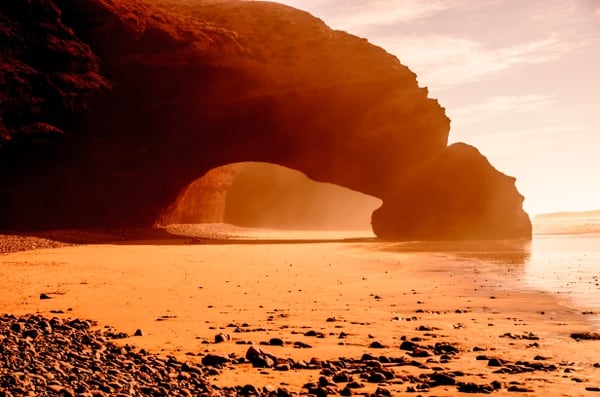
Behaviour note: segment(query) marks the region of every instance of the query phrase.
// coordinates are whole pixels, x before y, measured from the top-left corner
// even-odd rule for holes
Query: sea
[[[525,263],[523,281],[527,285],[547,291],[557,295],[579,308],[600,318],[600,212],[596,211],[592,213],[547,215],[533,218],[534,229],[529,258]]]
[[[532,289],[552,294],[565,304],[575,308],[585,314],[590,315],[590,319],[600,327],[600,211],[585,213],[570,213],[545,215],[533,218],[533,235],[531,240],[464,241],[456,242],[406,242],[395,245],[393,250],[399,252],[411,251],[432,253],[470,263],[482,273],[495,273],[503,277],[507,282],[502,288]]]
[[[600,210],[595,212],[550,214],[533,218],[533,235],[531,240],[459,241],[433,242],[401,242],[393,244],[387,250],[400,253],[419,252],[436,255],[443,258],[441,266],[456,266],[455,269],[472,270],[482,274],[495,274],[506,283],[496,286],[503,289],[518,289],[535,290],[554,295],[564,304],[574,308],[589,316],[590,320],[597,324],[600,330]],[[455,261],[443,261],[451,258]]]

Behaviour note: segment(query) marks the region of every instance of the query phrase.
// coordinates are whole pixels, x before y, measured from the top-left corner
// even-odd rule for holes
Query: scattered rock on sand
[[[0,359],[0,396],[32,395],[41,396],[58,395],[68,397],[80,395],[106,396],[111,395],[187,395],[195,393],[219,396],[201,375],[201,369],[194,372],[186,372],[188,376],[169,376],[173,372],[178,373],[184,370],[184,364],[172,358],[164,358],[127,346],[118,346],[108,341],[102,330],[91,330],[89,322],[75,319],[49,319],[36,315],[26,315],[19,318],[11,315],[2,315],[0,319],[1,350]]]

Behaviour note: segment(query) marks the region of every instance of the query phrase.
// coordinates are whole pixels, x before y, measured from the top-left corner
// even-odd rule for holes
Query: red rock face
[[[522,208],[523,197],[519,195],[514,186],[515,179],[499,172],[473,147],[462,143],[452,145],[435,157],[415,170],[414,174],[402,182],[395,194],[385,200],[383,206],[373,213],[372,224],[375,233],[386,238],[406,240],[435,239],[453,240],[458,239],[484,239],[527,238],[531,236],[531,224],[529,218]]]
[[[3,145],[0,168],[10,177],[0,191],[0,222],[6,226],[39,227],[125,225],[150,225],[184,187],[214,167],[240,161],[270,162],[302,171],[312,179],[335,183],[382,199],[385,205],[373,215],[374,232],[383,237],[418,238],[484,238],[529,236],[531,232],[528,216],[521,209],[522,198],[516,191],[513,180],[500,174],[476,151],[447,148],[449,122],[442,107],[417,85],[416,76],[393,56],[355,36],[332,30],[309,14],[277,4],[258,2],[221,2],[93,0],[56,0],[54,9],[60,11],[50,24],[64,26],[80,48],[89,48],[99,60],[99,72],[112,88],[108,93],[98,87],[88,112],[77,111],[88,93],[75,93],[73,110],[52,125],[67,132],[64,137],[49,140],[25,161],[5,161],[31,149],[31,142]],[[435,201],[418,199],[429,191],[445,196],[444,207]],[[476,212],[462,204],[475,201],[482,208]],[[55,4],[48,0],[33,0],[32,5]],[[473,175],[472,183],[463,184],[463,175]],[[447,228],[437,230],[432,216]],[[9,125],[3,135],[17,136]]]

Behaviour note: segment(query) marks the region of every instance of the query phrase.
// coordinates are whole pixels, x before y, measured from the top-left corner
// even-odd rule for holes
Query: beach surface
[[[111,242],[107,236],[97,244],[61,243],[55,247],[0,254],[0,312],[16,315],[38,314],[47,318],[90,319],[117,344],[132,346],[207,368],[208,381],[218,388],[252,385],[259,391],[286,390],[291,394],[377,394],[447,396],[489,392],[499,395],[560,396],[598,395],[600,390],[600,341],[574,339],[573,333],[598,332],[589,315],[548,293],[524,286],[520,281],[525,271],[528,242],[463,243],[459,249],[448,249],[455,243],[431,244],[381,242],[370,238],[369,233],[325,233],[246,231],[213,224],[193,233],[171,230],[169,239],[160,233],[142,238],[121,238]],[[272,361],[259,365],[249,351],[253,349]],[[211,364],[212,357],[225,358],[222,363]]]

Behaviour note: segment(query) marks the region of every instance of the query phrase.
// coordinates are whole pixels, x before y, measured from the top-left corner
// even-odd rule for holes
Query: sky
[[[419,85],[429,89],[430,97],[437,98],[452,121],[449,142],[462,141],[476,146],[498,170],[517,178],[517,188],[525,197],[524,207],[530,215],[552,212],[600,209],[600,0],[280,0],[279,2],[308,11],[332,27],[367,39],[395,56],[417,74]]]

